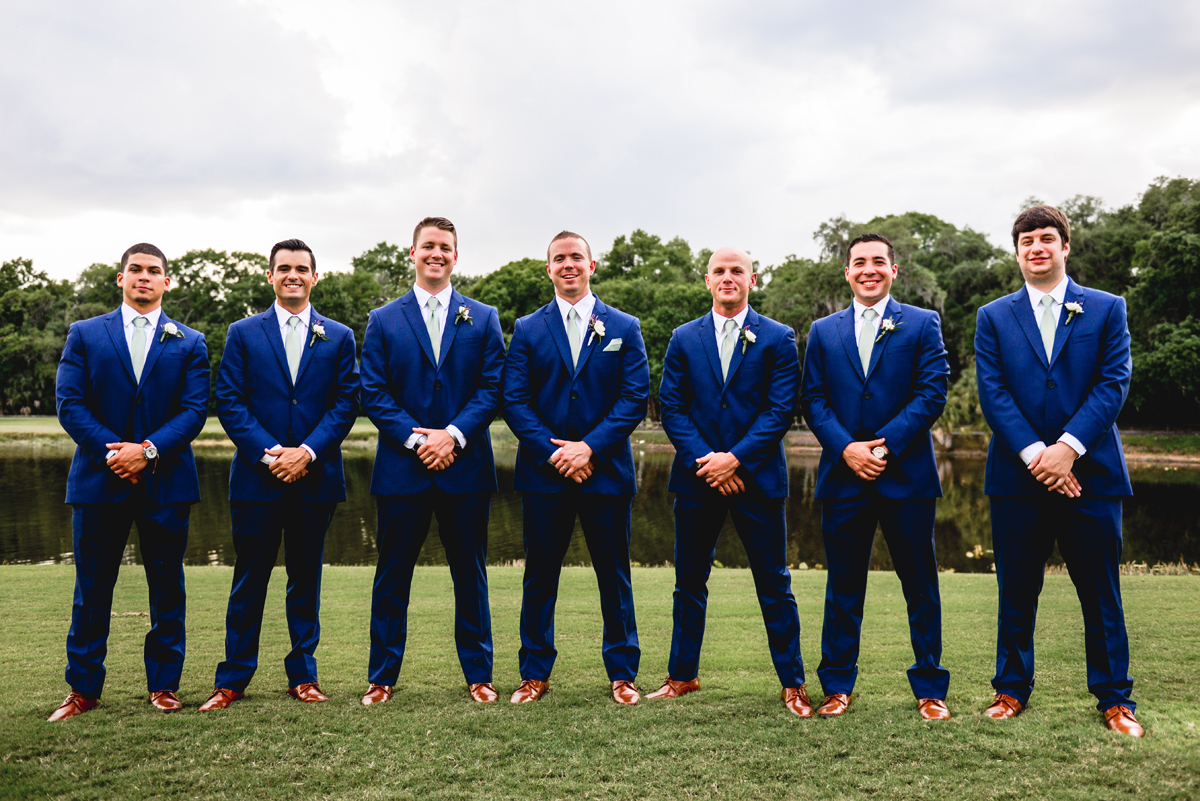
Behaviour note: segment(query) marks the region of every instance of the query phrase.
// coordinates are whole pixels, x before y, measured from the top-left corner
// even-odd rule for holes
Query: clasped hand
[[[871,452],[875,447],[884,446],[885,439],[881,438],[876,440],[867,442],[852,442],[844,450],[842,456],[845,462],[857,476],[867,481],[874,481],[887,467],[887,461],[878,457]]]
[[[107,460],[108,467],[119,477],[127,480],[136,485],[139,481],[139,475],[149,465],[144,455],[144,449],[141,444],[125,442],[116,443],[107,443],[105,448],[118,451]]]
[[[417,447],[416,452],[418,457],[429,470],[436,471],[444,470],[454,462],[456,441],[450,433],[443,429],[431,429],[414,427],[413,431],[426,437],[426,441]]]
[[[1066,443],[1058,442],[1039,452],[1030,462],[1028,466],[1035,479],[1047,486],[1050,491],[1054,491],[1072,498],[1081,497],[1081,486],[1072,469],[1078,453]]]
[[[739,493],[745,490],[743,481],[736,474],[736,470],[741,464],[737,457],[728,452],[712,452],[695,460],[700,467],[697,471],[697,476],[705,480],[708,485],[726,496]]]
[[[290,448],[281,446],[273,449],[265,449],[266,454],[274,457],[274,461],[267,467],[273,475],[285,483],[292,483],[308,474],[307,466],[311,461],[311,457],[306,449],[299,447]]]
[[[550,439],[551,443],[560,447],[550,458],[550,463],[564,477],[573,480],[577,483],[581,483],[592,475],[594,468],[591,458],[593,454],[591,447],[585,442],[578,442],[555,439]]]

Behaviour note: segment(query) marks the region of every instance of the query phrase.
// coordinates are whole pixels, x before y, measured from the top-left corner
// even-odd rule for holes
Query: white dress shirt
[[[1055,318],[1056,328],[1061,316],[1068,280],[1065,274],[1060,283],[1049,292],[1044,292],[1027,283],[1025,285],[1034,315],[1035,323],[1040,325],[1044,309],[1042,305],[1043,298],[1048,295],[1055,299],[1051,309]],[[1019,451],[1018,455],[1027,466],[1037,454],[1046,449],[1047,445],[1040,440]],[[1081,457],[1087,452],[1086,447],[1075,437],[1069,433],[1064,432],[1057,441],[1068,445]]]
[[[725,316],[720,314],[714,308],[711,313],[714,324],[717,347],[719,355],[725,336],[724,326],[727,320],[734,319],[738,329],[743,329],[749,309],[748,305],[731,318]]]
[[[273,305],[279,324],[281,337],[286,351],[287,336],[290,330],[288,322],[293,316],[299,317],[300,321],[296,331],[300,337],[302,349],[308,346],[308,332],[310,324],[312,309],[311,304],[307,304],[304,309],[299,312],[294,313],[284,308],[277,301]],[[310,456],[311,461],[315,462],[317,457],[312,448],[306,444],[301,443],[300,447],[307,451]],[[278,458],[265,453],[260,460],[263,464],[270,465]],[[283,446],[277,442],[272,449],[277,449]]]
[[[866,306],[855,298],[852,303],[855,317],[855,343],[859,342],[861,338],[862,328],[867,322],[864,317],[864,312],[869,308],[876,312],[876,316],[870,323],[873,327],[872,336],[877,336],[887,305],[890,301],[890,294],[871,306]]]
[[[429,315],[429,299],[436,296],[439,305],[436,312],[439,319],[439,329],[442,334],[442,340],[444,344],[446,333],[446,325],[448,320],[449,306],[453,290],[451,285],[447,284],[442,290],[435,294],[430,293],[418,285],[414,285],[413,290],[418,302],[422,320],[427,322]],[[466,445],[465,437],[455,425],[448,425],[445,429],[457,443],[460,449],[465,449]],[[417,447],[417,441],[422,435],[414,432],[406,439],[404,446],[414,451]],[[442,358],[439,352],[438,359]]]

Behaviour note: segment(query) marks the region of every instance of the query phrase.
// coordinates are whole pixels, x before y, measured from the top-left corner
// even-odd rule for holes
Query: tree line
[[[1200,407],[1200,180],[1158,178],[1131,204],[1110,210],[1096,197],[1077,196],[1058,204],[1073,223],[1067,273],[1083,284],[1127,298],[1134,364],[1131,392],[1120,423],[1161,428],[1194,427]],[[852,297],[843,272],[847,244],[859,233],[875,230],[893,241],[900,270],[891,292],[897,300],[940,312],[951,368],[952,389],[942,424],[955,431],[985,429],[975,388],[973,344],[977,308],[1020,287],[1022,280],[1010,242],[994,245],[982,234],[922,213],[910,212],[857,223],[838,216],[821,224],[812,236],[821,248],[816,260],[790,256],[778,265],[756,265],[761,277],[749,301],[757,310],[794,328],[802,357],[810,322],[846,307]],[[73,280],[52,280],[23,257],[0,263],[0,414],[54,414],[56,366],[71,322],[115,310],[122,301],[115,279],[119,264],[94,263]],[[619,237],[600,255],[591,287],[606,302],[640,318],[651,370],[650,418],[658,418],[657,393],[666,348],[673,329],[712,308],[703,279],[711,250],[695,250],[679,236],[668,241],[639,229]],[[172,289],[163,300],[168,315],[206,334],[214,377],[219,365],[230,323],[267,308],[275,298],[264,277],[268,259],[260,253],[193,250],[171,260]],[[407,247],[382,241],[353,259],[349,271],[322,271],[311,302],[323,313],[354,328],[360,348],[369,312],[408,291],[415,279]],[[512,261],[483,276],[455,276],[453,283],[461,293],[497,307],[507,337],[517,318],[541,308],[553,296],[542,256]]]

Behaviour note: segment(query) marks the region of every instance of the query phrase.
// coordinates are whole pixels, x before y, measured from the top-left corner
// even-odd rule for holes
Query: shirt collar
[[[1068,282],[1068,278],[1064,275],[1063,280],[1051,290],[1048,293],[1038,289],[1027,283],[1025,285],[1030,298],[1031,303],[1035,307],[1040,305],[1044,296],[1049,295],[1054,298],[1056,304],[1060,305],[1064,303],[1066,290]]]
[[[714,308],[711,313],[714,325],[718,333],[723,332],[726,320],[733,319],[739,329],[744,328],[746,318],[750,307],[747,305],[739,312],[731,318],[719,314]]]
[[[133,320],[139,316],[147,318],[148,322],[147,328],[152,330],[157,328],[158,323],[161,312],[161,306],[149,312],[144,313],[126,303],[123,302],[121,307],[123,319],[123,324],[126,328],[131,325]]]
[[[429,292],[417,285],[414,285],[413,289],[419,304],[423,308],[428,308],[429,297],[436,297],[439,301],[439,308],[444,310],[448,308],[453,290],[452,285],[448,284],[442,290],[435,294]]]
[[[594,294],[589,292],[586,296],[573,305],[561,297],[556,294],[555,299],[565,324],[567,320],[567,316],[570,310],[574,308],[581,319],[585,324],[590,318],[594,309],[596,298]]]
[[[864,305],[856,298],[853,301],[854,312],[856,321],[861,319],[866,309],[870,308],[875,310],[877,314],[876,319],[881,319],[890,300],[890,293],[875,304],[869,307]]]
[[[283,308],[277,301],[273,306],[281,329],[288,324],[288,321],[294,313]],[[309,327],[312,310],[311,303],[306,305],[304,309],[294,315],[300,318],[302,327],[307,328]]]

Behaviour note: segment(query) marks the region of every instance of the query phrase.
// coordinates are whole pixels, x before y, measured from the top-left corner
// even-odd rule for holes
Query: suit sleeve
[[[555,435],[538,416],[532,405],[532,348],[522,320],[517,320],[504,364],[503,381],[504,420],[525,448],[529,449],[538,464],[546,462],[557,449],[550,441]]]
[[[1041,439],[1033,425],[1024,417],[1007,385],[997,332],[985,306],[978,311],[975,344],[977,383],[981,408],[986,421],[993,431],[1013,454],[1018,454],[1025,448]]]
[[[1127,398],[1131,377],[1131,338],[1127,325],[1125,299],[1117,297],[1110,311],[1104,325],[1102,348],[1091,389],[1080,407],[1065,427],[1065,432],[1075,437],[1090,450],[1104,434],[1110,431]]]
[[[766,458],[778,453],[779,444],[795,419],[797,392],[800,381],[800,368],[794,333],[789,326],[776,343],[772,354],[773,368],[768,379],[766,404],[760,410],[754,422],[742,438],[730,451],[751,474],[757,472]]]
[[[948,393],[949,369],[947,355],[940,329],[940,318],[935,312],[927,316],[918,340],[913,391],[913,396],[895,417],[875,433],[886,440],[886,447],[893,453],[902,454],[917,436],[929,431],[944,409]]]
[[[268,432],[249,411],[246,393],[248,382],[246,353],[239,326],[234,325],[229,327],[226,343],[216,381],[215,393],[217,404],[217,415],[225,431],[238,450],[239,456],[251,463],[258,463],[266,450],[273,447],[279,441]]]
[[[639,322],[635,319],[630,329],[626,345],[621,350],[622,365],[620,385],[612,407],[607,415],[589,432],[582,438],[595,454],[604,455],[626,442],[632,433],[646,418],[649,393],[649,377],[648,362]]]
[[[483,342],[482,367],[477,386],[473,395],[450,423],[459,429],[468,443],[488,426],[494,419],[502,403],[502,382],[505,360],[503,337],[498,318],[498,312],[493,307],[486,316]]]
[[[400,446],[413,434],[413,428],[421,425],[415,418],[399,405],[391,391],[391,378],[388,367],[387,338],[376,310],[370,313],[362,351],[361,374],[360,378],[362,406],[364,412],[375,425],[382,436],[386,436]]]
[[[205,337],[197,331],[180,389],[180,411],[147,437],[164,455],[181,451],[191,443],[202,430],[207,418],[210,382],[210,370]]]
[[[322,461],[331,457],[350,431],[358,411],[360,379],[355,353],[356,349],[353,331],[347,329],[341,340],[338,354],[337,379],[333,405],[328,409],[312,432],[302,438],[301,442],[309,446]]]
[[[804,418],[825,451],[836,459],[840,458],[846,447],[855,441],[855,437],[842,425],[830,403],[830,389],[821,342],[821,327],[815,321],[810,328],[806,351],[801,390],[801,404]]]
[[[664,361],[663,375],[659,393],[660,413],[662,426],[685,464],[694,466],[697,459],[715,450],[705,439],[691,416],[695,395],[688,372],[683,346],[679,343],[679,334],[677,329],[669,342]]]
[[[104,464],[108,452],[107,443],[118,442],[122,438],[99,421],[89,407],[87,355],[79,324],[71,324],[57,373],[56,384],[56,397],[58,418],[63,428],[88,456],[99,464]]]

